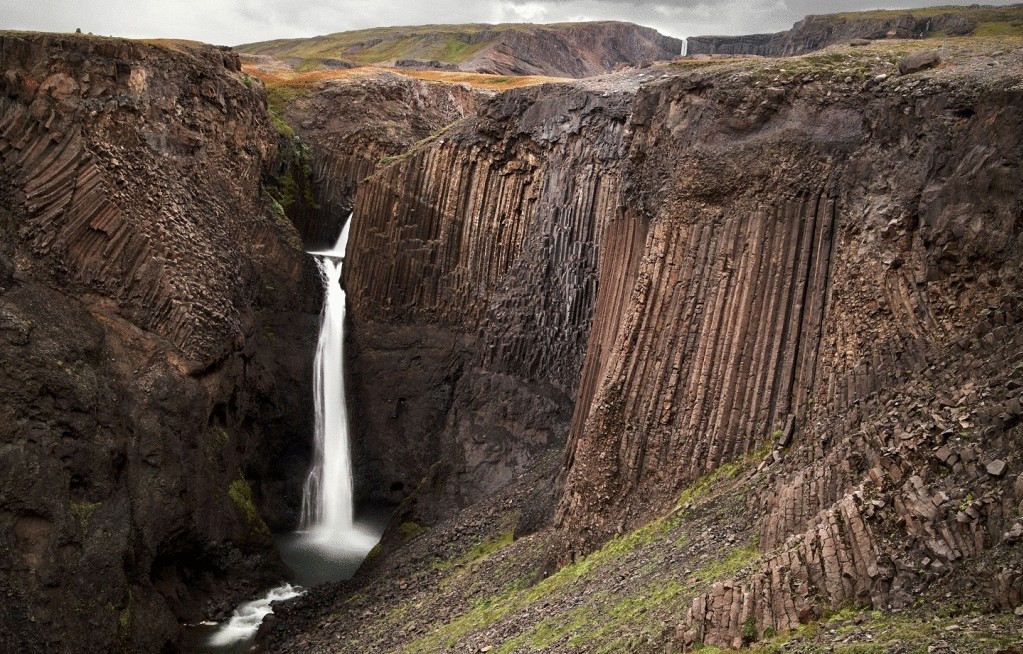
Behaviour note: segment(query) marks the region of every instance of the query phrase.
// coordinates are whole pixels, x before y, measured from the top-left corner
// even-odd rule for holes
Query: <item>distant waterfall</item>
[[[334,549],[369,549],[376,539],[366,534],[354,524],[353,483],[344,379],[343,352],[346,294],[341,286],[340,281],[351,221],[349,216],[334,247],[327,251],[310,253],[316,256],[325,290],[320,331],[314,363],[315,449],[313,463],[304,485],[300,529],[321,546]]]
[[[683,38],[681,47],[680,56],[686,57],[688,53],[688,38]]]

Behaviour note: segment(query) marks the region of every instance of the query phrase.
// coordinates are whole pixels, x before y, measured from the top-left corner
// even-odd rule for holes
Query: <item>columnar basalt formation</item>
[[[177,638],[179,621],[193,621],[238,592],[251,592],[281,572],[257,503],[280,523],[288,520],[282,485],[282,441],[308,437],[307,351],[315,334],[315,299],[315,277],[300,252],[292,248],[293,226],[272,216],[259,180],[276,153],[263,96],[239,77],[237,56],[227,51],[189,43],[148,43],[78,36],[0,34],[0,232],[0,324],[3,388],[0,404],[0,562],[2,591],[12,608],[0,620],[0,650],[25,652],[156,651]],[[281,467],[254,462],[260,454]]]
[[[870,80],[843,93],[804,78],[759,91],[748,88],[749,77],[689,75],[644,88],[636,98],[624,188],[633,190],[623,218],[646,237],[640,264],[634,248],[606,252],[602,265],[634,272],[626,302],[619,281],[602,288],[598,306],[617,308],[616,329],[593,331],[582,387],[597,390],[590,401],[580,396],[558,522],[581,552],[672,508],[684,486],[723,463],[775,447],[772,488],[760,498],[764,566],[759,574],[720,585],[696,600],[689,615],[687,638],[727,646],[743,644],[743,624],[780,631],[845,604],[907,607],[928,582],[987,551],[1011,544],[1020,440],[1018,387],[1014,365],[1021,355],[1018,325],[1021,154],[1018,72],[980,75],[975,69],[886,82]],[[1017,602],[1023,572],[1010,560],[991,602],[1004,606]]]
[[[407,484],[423,473],[415,509],[432,518],[489,492],[520,464],[515,443],[536,443],[530,413],[570,431],[560,477],[526,477],[373,564],[349,586],[309,594],[295,613],[284,612],[276,644],[288,651],[364,645],[377,651],[688,651],[698,643],[737,648],[853,607],[867,620],[928,626],[948,612],[1014,640],[1019,624],[997,614],[1023,605],[1023,458],[1023,311],[1019,262],[1023,231],[1023,56],[998,42],[959,43],[939,68],[899,75],[899,59],[922,45],[849,48],[784,61],[686,61],[581,84],[501,95],[471,118],[375,174],[358,196],[349,283],[364,434],[411,435],[445,463],[427,471],[428,459],[383,437],[395,466],[374,462],[383,480]],[[521,390],[556,399],[560,413],[543,415]],[[452,498],[449,489],[467,481],[476,494]],[[555,511],[550,530],[531,514]],[[571,318],[573,305],[590,312],[585,323]],[[958,642],[967,643],[987,630],[977,625]],[[411,622],[405,609],[437,618]],[[511,386],[486,386],[475,379],[511,381]]]
[[[441,504],[449,510],[503,485],[526,468],[543,449],[560,446],[565,438],[593,310],[602,233],[617,211],[618,167],[627,111],[623,94],[597,96],[573,87],[543,87],[505,93],[482,111],[377,173],[358,193],[346,281],[352,303],[356,412],[364,429],[367,463],[379,486],[403,497],[426,475],[430,479],[420,495],[420,513],[429,519]]]
[[[463,85],[431,83],[383,71],[353,73],[344,79],[322,82],[301,91],[291,90],[292,97],[283,103],[282,114],[309,150],[317,207],[297,205],[288,213],[309,249],[329,247],[338,236],[341,224],[353,208],[357,186],[374,172],[381,161],[407,151],[417,143],[471,113],[484,94]]]

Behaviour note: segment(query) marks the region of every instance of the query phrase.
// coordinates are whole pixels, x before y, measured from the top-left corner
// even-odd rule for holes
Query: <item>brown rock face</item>
[[[796,23],[791,30],[776,33],[738,36],[698,36],[688,38],[687,54],[754,55],[774,57],[800,55],[837,44],[896,38],[915,39],[937,32],[953,36],[962,36],[973,32],[980,18],[989,18],[992,8],[976,8],[972,11],[960,11],[934,15],[914,16],[910,11],[903,14],[890,12],[886,15],[872,16],[870,11],[861,17],[836,15],[809,16]]]
[[[331,247],[339,235],[341,223],[353,209],[357,185],[374,172],[381,159],[403,153],[417,143],[472,112],[482,94],[462,85],[434,84],[383,71],[354,75],[344,80],[323,82],[288,102],[284,110],[284,117],[309,148],[318,208],[297,207],[288,214],[299,230],[307,247],[311,249]]]
[[[973,68],[918,82],[911,97],[894,84],[837,92],[809,82],[752,92],[738,76],[683,76],[642,90],[636,98],[624,188],[630,189],[620,232],[646,235],[631,248],[603,248],[602,269],[619,271],[610,285],[602,275],[596,317],[609,327],[592,332],[569,450],[559,524],[582,551],[667,511],[690,482],[724,463],[773,448],[773,490],[749,502],[764,517],[760,545],[766,560],[757,574],[722,584],[695,602],[687,620],[699,640],[727,647],[742,642],[742,624],[782,630],[844,603],[906,607],[928,582],[960,566],[979,566],[976,556],[1008,539],[1015,502],[1010,479],[991,475],[1016,472],[1006,456],[1021,447],[1015,367],[1023,352],[1018,312],[1022,111],[1016,73],[986,75]],[[1012,557],[993,603],[1009,603],[1021,573]],[[764,100],[748,113],[750,92]],[[905,143],[912,133],[912,154],[892,144]]]
[[[1021,602],[1018,497],[1023,341],[1019,268],[1023,116],[1018,55],[991,66],[984,55],[905,78],[888,76],[894,65],[883,61],[858,82],[840,71],[800,70],[761,88],[763,72],[743,64],[693,73],[667,67],[651,72],[665,76],[630,95],[619,79],[504,94],[453,130],[380,171],[359,192],[346,280],[352,300],[357,398],[369,465],[385,488],[406,489],[424,475],[416,509],[435,516],[491,491],[530,462],[529,453],[570,427],[557,522],[570,559],[674,509],[683,489],[727,463],[754,460],[750,488],[767,488],[743,500],[759,535],[757,561],[701,593],[679,615],[678,640],[735,647],[749,639],[746,631],[787,630],[845,604],[902,608],[937,580],[954,573],[991,578],[990,605],[1012,608]]]
[[[597,22],[562,25],[539,25],[523,30],[512,30],[502,33],[497,41],[458,67],[463,70],[504,75],[545,75],[557,77],[583,78],[597,76],[611,71],[620,66],[635,66],[652,61],[669,60],[681,53],[682,40],[662,35],[653,29],[620,22]]]
[[[301,253],[286,245],[292,226],[272,220],[258,180],[276,153],[262,94],[243,85],[232,53],[194,44],[151,44],[103,38],[2,34],[0,43],[0,292],[0,589],[11,608],[0,619],[0,650],[30,652],[157,651],[176,638],[179,621],[195,621],[238,593],[250,592],[279,574],[279,562],[254,502],[285,524],[289,513],[284,471],[295,456],[283,456],[283,442],[308,438],[307,350],[315,336],[315,300],[315,279]],[[279,463],[255,464],[257,454]]]
[[[358,193],[345,282],[351,303],[356,415],[362,429],[365,460],[375,486],[401,498],[428,477],[418,501],[421,515],[429,519],[501,486],[529,466],[544,449],[561,446],[566,436],[595,299],[600,260],[597,244],[615,212],[627,98],[621,95],[598,96],[573,87],[543,87],[507,93],[490,102],[477,118],[468,120],[377,173]]]

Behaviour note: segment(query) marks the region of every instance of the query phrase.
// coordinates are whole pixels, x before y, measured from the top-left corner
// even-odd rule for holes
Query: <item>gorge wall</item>
[[[283,216],[274,216],[260,182],[275,157],[276,141],[261,91],[241,78],[236,54],[192,43],[131,41],[81,36],[1,34],[0,41],[0,337],[0,587],[7,608],[0,619],[0,650],[21,652],[158,651],[178,637],[179,621],[195,622],[283,574],[262,515],[276,528],[290,526],[300,497],[288,496],[289,478],[303,473],[312,412],[308,388],[319,292],[315,272],[297,247],[297,234]]]
[[[934,581],[957,571],[995,580],[983,591],[993,607],[1017,607],[1023,599],[1020,508],[1020,297],[1022,60],[1004,50],[956,54],[955,64],[912,75],[897,75],[898,55],[846,50],[838,59],[824,55],[785,62],[685,63],[653,69],[635,95],[620,76],[581,85],[510,91],[484,106],[479,114],[374,175],[358,194],[347,282],[352,300],[358,393],[367,439],[382,439],[392,460],[373,464],[399,489],[426,473],[417,501],[424,515],[443,515],[508,481],[531,460],[517,453],[569,436],[559,488],[539,484],[544,496],[557,495],[555,559],[569,562],[662,515],[678,513],[681,491],[726,464],[754,462],[744,506],[756,530],[757,564],[697,595],[671,639],[679,648],[701,642],[737,648],[747,630],[781,632],[843,606],[907,607]]]
[[[499,96],[480,112],[376,173],[358,192],[346,282],[351,298],[355,406],[374,486],[400,500],[426,478],[417,496],[419,519],[429,521],[498,488],[528,468],[547,449],[561,447],[567,432],[595,300],[600,260],[597,244],[617,209],[618,182],[628,98],[622,93],[599,96],[573,87],[542,87]]]
[[[477,102],[487,96],[464,85],[431,83],[385,71],[369,71],[338,80],[329,80],[311,85],[290,87],[268,80],[270,94],[282,97],[279,108],[283,118],[307,148],[316,206],[298,202],[288,210],[289,217],[298,229],[307,248],[318,249],[332,246],[340,232],[341,221],[352,212],[357,185],[371,175],[382,160],[402,154],[419,142],[472,112]]]

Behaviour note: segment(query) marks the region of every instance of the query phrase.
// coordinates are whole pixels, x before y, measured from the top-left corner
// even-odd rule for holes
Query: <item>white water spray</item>
[[[313,464],[304,485],[300,528],[318,547],[334,550],[365,553],[375,544],[378,537],[367,533],[354,523],[353,483],[344,379],[343,350],[346,296],[340,281],[351,221],[351,217],[346,222],[334,247],[327,251],[310,253],[316,255],[325,289],[321,327],[314,364],[315,450]]]
[[[244,603],[237,607],[228,622],[222,624],[209,640],[209,645],[216,648],[229,647],[236,643],[245,641],[254,635],[264,618],[273,611],[271,606],[271,602],[288,600],[303,594],[304,590],[286,583],[280,586],[270,590],[266,595],[258,599]]]

